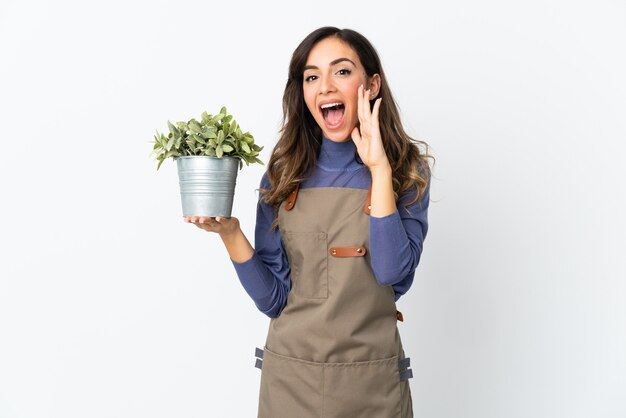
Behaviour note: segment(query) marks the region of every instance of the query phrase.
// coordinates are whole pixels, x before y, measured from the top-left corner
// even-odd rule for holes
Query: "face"
[[[368,78],[355,51],[347,44],[335,37],[329,37],[318,42],[311,50],[307,59],[303,75],[303,92],[306,105],[323,132],[324,136],[334,141],[340,142],[349,140],[352,131],[358,123],[358,89],[361,84],[365,89],[370,88],[374,98],[378,93],[380,83],[378,74]]]

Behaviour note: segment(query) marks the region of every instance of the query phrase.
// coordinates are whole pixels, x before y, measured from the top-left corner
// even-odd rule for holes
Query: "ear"
[[[369,85],[368,87],[371,91],[371,95],[370,100],[372,100],[376,98],[377,97],[380,90],[381,83],[381,79],[380,75],[377,73],[372,76],[371,76],[369,80]]]

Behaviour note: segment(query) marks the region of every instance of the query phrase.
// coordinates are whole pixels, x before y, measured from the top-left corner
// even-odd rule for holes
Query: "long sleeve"
[[[258,309],[269,317],[278,317],[285,306],[290,288],[290,269],[278,229],[272,231],[271,227],[274,217],[274,209],[259,199],[257,206],[255,234],[255,250],[251,258],[241,263],[231,260],[241,283],[246,291],[253,300]],[[261,180],[261,187],[270,188],[266,173]]]
[[[415,190],[406,193],[401,196],[397,205],[398,209],[392,214],[379,218],[370,216],[370,251],[372,268],[379,284],[386,286],[393,285],[396,301],[409,290],[414,278],[416,268],[419,263],[425,238],[428,230],[428,212],[430,189],[430,184],[421,199],[408,206],[408,211],[404,207],[405,202],[410,201],[415,194]]]

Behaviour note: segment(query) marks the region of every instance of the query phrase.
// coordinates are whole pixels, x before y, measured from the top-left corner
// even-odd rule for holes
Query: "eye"
[[[304,81],[306,82],[310,82],[315,80],[318,77],[314,75],[310,75],[310,76],[305,77]]]
[[[341,69],[335,74],[343,75],[347,75],[351,74],[352,71],[348,69]]]

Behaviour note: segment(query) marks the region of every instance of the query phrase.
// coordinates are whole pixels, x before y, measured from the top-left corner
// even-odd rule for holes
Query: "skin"
[[[383,147],[378,121],[381,98],[377,99],[370,111],[370,100],[378,94],[380,86],[380,78],[378,74],[368,77],[355,51],[347,44],[335,37],[331,37],[320,41],[310,51],[304,71],[303,91],[306,105],[327,138],[337,142],[352,140],[362,161],[369,169],[372,175],[371,216],[383,217],[394,213],[397,209],[393,192],[391,168]],[[254,250],[241,230],[239,220],[235,217],[228,218],[218,217],[185,217],[183,221],[194,224],[205,231],[219,234],[232,260],[241,264],[252,257]],[[345,107],[343,122],[338,127],[330,128],[325,124],[319,103],[330,101],[341,101]]]

